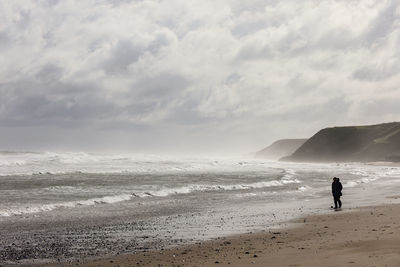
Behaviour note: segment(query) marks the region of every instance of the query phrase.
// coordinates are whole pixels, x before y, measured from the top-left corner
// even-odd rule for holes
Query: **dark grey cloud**
[[[65,70],[56,65],[49,64],[43,66],[31,77],[12,82],[0,84],[0,91],[3,97],[0,99],[0,103],[2,107],[0,114],[0,121],[2,126],[22,126],[49,125],[63,127],[86,124],[91,121],[95,122],[105,117],[112,117],[115,113],[115,107],[105,99],[102,92],[103,88],[95,83],[75,83],[62,81],[62,76],[65,75]]]
[[[11,38],[9,34],[7,33],[9,32],[4,31],[0,31],[0,48],[3,48],[7,46],[11,43]]]
[[[109,73],[118,73],[126,71],[128,66],[133,63],[136,62],[145,51],[144,47],[139,46],[141,45],[136,45],[129,40],[119,40],[114,46],[111,50],[110,56],[104,63],[104,69]]]
[[[51,64],[47,64],[49,65],[44,65],[38,72],[36,75],[35,79],[44,85],[48,84],[49,85],[59,82],[63,74],[62,70],[59,66]]]
[[[162,47],[170,45],[171,40],[164,33],[158,33],[152,36],[152,40],[147,43],[140,43],[141,40],[135,40],[134,38],[128,39],[121,39],[116,42],[111,49],[108,57],[103,64],[103,67],[106,72],[112,74],[120,74],[126,72],[129,66],[133,64],[139,60],[142,55],[143,57],[145,53],[156,55]],[[93,51],[97,45],[96,43],[92,43],[91,48],[92,46]]]
[[[50,7],[54,6],[61,2],[63,0],[47,0],[43,1],[44,4],[49,6]]]
[[[239,50],[235,58],[239,61],[258,60],[264,60],[271,59],[275,57],[275,54],[269,46],[270,45],[265,45],[261,47],[255,47],[251,44],[243,47]]]
[[[177,74],[171,73],[162,73],[151,77],[142,79],[133,85],[136,88],[141,92],[136,96],[143,99],[151,98],[150,99],[158,98],[162,100],[170,100],[174,98],[179,95],[182,91],[184,89],[190,84],[188,80],[183,76]]]
[[[236,25],[235,26],[231,31],[233,35],[239,38],[244,37],[244,36],[253,34],[263,29],[267,26],[268,26],[264,20],[258,19],[260,20],[250,21],[251,22],[245,21]]]
[[[382,66],[377,65],[373,66],[363,67],[357,70],[353,73],[352,77],[358,80],[362,81],[377,82],[385,80],[395,75],[400,73],[400,69],[396,66],[393,70],[393,68],[388,68],[388,67],[384,65]]]
[[[383,8],[376,18],[372,21],[371,21],[369,26],[365,34],[366,43],[369,45],[373,44],[377,41],[381,40],[393,31],[396,26],[395,22],[400,20],[400,15],[398,11],[400,4],[395,0],[389,1],[385,8]]]

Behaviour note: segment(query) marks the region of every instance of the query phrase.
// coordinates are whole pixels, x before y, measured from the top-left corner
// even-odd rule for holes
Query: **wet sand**
[[[81,266],[230,266],[400,266],[400,204],[375,207],[368,207],[356,210],[333,211],[327,215],[311,216],[293,221],[292,226],[286,229],[274,230],[264,232],[243,234],[191,245],[180,246],[176,248],[149,252],[139,252],[135,254],[118,256],[110,258],[99,259],[76,263],[75,264]]]

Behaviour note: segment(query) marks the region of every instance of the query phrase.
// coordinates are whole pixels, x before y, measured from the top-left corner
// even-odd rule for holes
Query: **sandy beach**
[[[112,160],[108,158],[88,155],[87,163],[93,173],[76,171],[82,169],[81,163],[62,164],[65,173],[58,173],[61,161],[55,161],[46,154],[32,155],[24,154],[16,156],[16,161],[22,159],[32,162],[40,161],[52,173],[28,174],[34,166],[29,164],[8,171],[28,171],[22,175],[10,174],[0,177],[0,184],[3,189],[0,204],[0,266],[9,266],[207,266],[224,265],[245,266],[249,265],[270,266],[360,266],[364,263],[382,267],[387,260],[389,266],[398,266],[395,251],[398,238],[399,202],[400,170],[396,167],[359,164],[322,164],[270,163],[227,159],[216,162],[210,160],[177,159],[173,161],[156,160],[143,163],[135,158]],[[332,204],[330,183],[333,176],[342,177],[344,209],[338,212],[328,209]],[[119,170],[125,166],[132,166],[126,173],[113,173],[115,167]],[[72,161],[78,155],[57,155],[60,160],[66,157]]]
[[[372,266],[400,266],[400,205],[396,204],[334,212],[327,214],[307,217],[295,220],[291,226],[285,229],[274,230],[257,233],[251,233],[222,238],[211,241],[170,249],[126,255],[75,263],[73,265],[88,266]]]

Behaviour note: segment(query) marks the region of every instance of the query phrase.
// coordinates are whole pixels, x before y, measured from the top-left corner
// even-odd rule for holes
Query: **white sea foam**
[[[298,191],[305,192],[303,191],[308,191],[312,189],[312,187],[308,186],[302,186],[298,188]]]
[[[51,152],[39,153],[0,153],[0,175],[25,175],[51,173],[56,174],[81,172],[88,173],[149,173],[201,171],[209,170],[212,171],[230,171],[250,169],[260,170],[268,168],[268,164],[259,161],[243,162],[239,159],[187,158],[174,157],[151,155],[120,155],[90,154],[82,152],[74,153],[55,153]]]
[[[100,197],[101,198],[92,198],[84,200],[63,202],[59,203],[39,205],[15,208],[7,208],[0,211],[0,216],[7,216],[18,215],[50,211],[59,208],[73,208],[81,206],[90,206],[100,204],[111,204],[129,200],[135,197],[137,198],[158,197],[166,197],[172,195],[188,194],[197,192],[216,191],[248,190],[262,188],[283,186],[289,183],[301,183],[296,179],[288,180],[282,181],[278,180],[255,182],[257,183],[241,184],[210,185],[204,184],[194,184],[185,186],[169,188],[165,187],[155,190],[150,190],[134,192],[130,194],[123,194]],[[63,191],[75,192],[82,189],[69,186],[56,186],[43,189],[54,192]]]
[[[59,208],[73,208],[81,206],[90,206],[98,204],[110,204],[129,200],[134,196],[129,194],[122,194],[120,195],[110,196],[106,196],[98,198],[93,198],[84,200],[64,202],[60,203],[49,204],[29,206],[27,207],[7,208],[0,210],[0,216],[8,216],[28,214],[35,213],[50,211]]]
[[[291,179],[296,175],[296,171],[292,169],[285,169],[285,175],[281,178],[285,180],[286,179]]]
[[[285,185],[291,183],[302,183],[298,180],[295,179],[291,180],[279,181],[281,180],[264,181],[246,184],[229,184],[221,185],[223,184],[215,185],[211,185],[201,184],[191,185],[173,188],[164,188],[157,190],[152,190],[134,194],[138,197],[145,197],[152,196],[163,197],[168,196],[174,194],[185,194],[202,191],[202,192],[209,191],[222,191],[220,190],[226,191],[241,190],[256,189],[272,187],[277,187]]]
[[[42,191],[58,193],[70,193],[83,192],[88,191],[81,187],[71,186],[52,186],[50,187],[46,187],[42,189]]]
[[[355,181],[350,181],[345,184],[346,187],[353,187],[357,186],[361,184],[365,184],[370,183],[379,179],[381,178],[377,176],[370,176],[368,177],[364,177],[359,179],[353,180]]]
[[[356,171],[351,171],[350,174],[354,175],[360,178],[350,181],[346,182],[345,185],[347,187],[353,187],[357,186],[361,184],[367,184],[378,180],[382,178],[387,174],[385,173],[369,172],[365,170],[354,170]]]

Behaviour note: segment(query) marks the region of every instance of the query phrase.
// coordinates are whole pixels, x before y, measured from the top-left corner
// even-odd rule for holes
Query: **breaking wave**
[[[378,175],[375,173],[371,174],[365,171],[358,170],[350,172],[350,174],[351,174],[361,178],[357,179],[348,182],[344,185],[347,187],[354,187],[360,184],[366,184],[377,180],[383,177],[381,176],[383,175]]]
[[[99,204],[110,204],[128,200],[132,198],[132,195],[126,194],[111,196],[107,196],[99,198],[95,198],[84,200],[66,202],[53,204],[47,204],[27,207],[19,208],[7,208],[0,211],[0,216],[6,216],[19,215],[35,213],[50,211],[59,208],[73,208],[81,206],[89,206]]]
[[[262,170],[267,167],[264,163],[256,161],[248,162],[244,162],[237,158],[227,158],[223,159],[217,158],[199,158],[147,155],[134,154],[130,155],[120,155],[94,154],[82,152],[57,153],[51,152],[32,153],[14,152],[0,152],[0,176],[15,175],[29,175],[77,173],[77,172],[88,173],[148,173],[202,171],[231,171],[247,169]]]
[[[204,185],[204,184],[184,186],[175,188],[165,188],[158,190],[148,191],[140,193],[133,193],[137,197],[145,197],[152,196],[163,197],[175,194],[187,194],[200,191],[204,192],[209,191],[221,191],[244,190],[264,188],[271,187],[277,187],[285,185],[291,183],[302,183],[298,180],[295,179],[291,180],[279,180],[265,181],[247,184],[218,185]]]
[[[92,198],[84,200],[72,201],[59,203],[38,205],[28,207],[8,208],[0,210],[0,216],[8,216],[28,214],[50,211],[59,208],[74,208],[84,206],[90,206],[102,204],[111,204],[130,200],[133,198],[164,197],[172,195],[188,194],[198,192],[219,191],[245,190],[262,188],[283,186],[290,183],[302,183],[296,179],[289,180],[286,176],[285,179],[280,180],[264,181],[246,184],[217,185],[195,184],[172,188],[164,188],[153,190],[142,191],[109,196],[106,196],[98,198]],[[51,187],[50,190],[71,190],[73,187]]]

